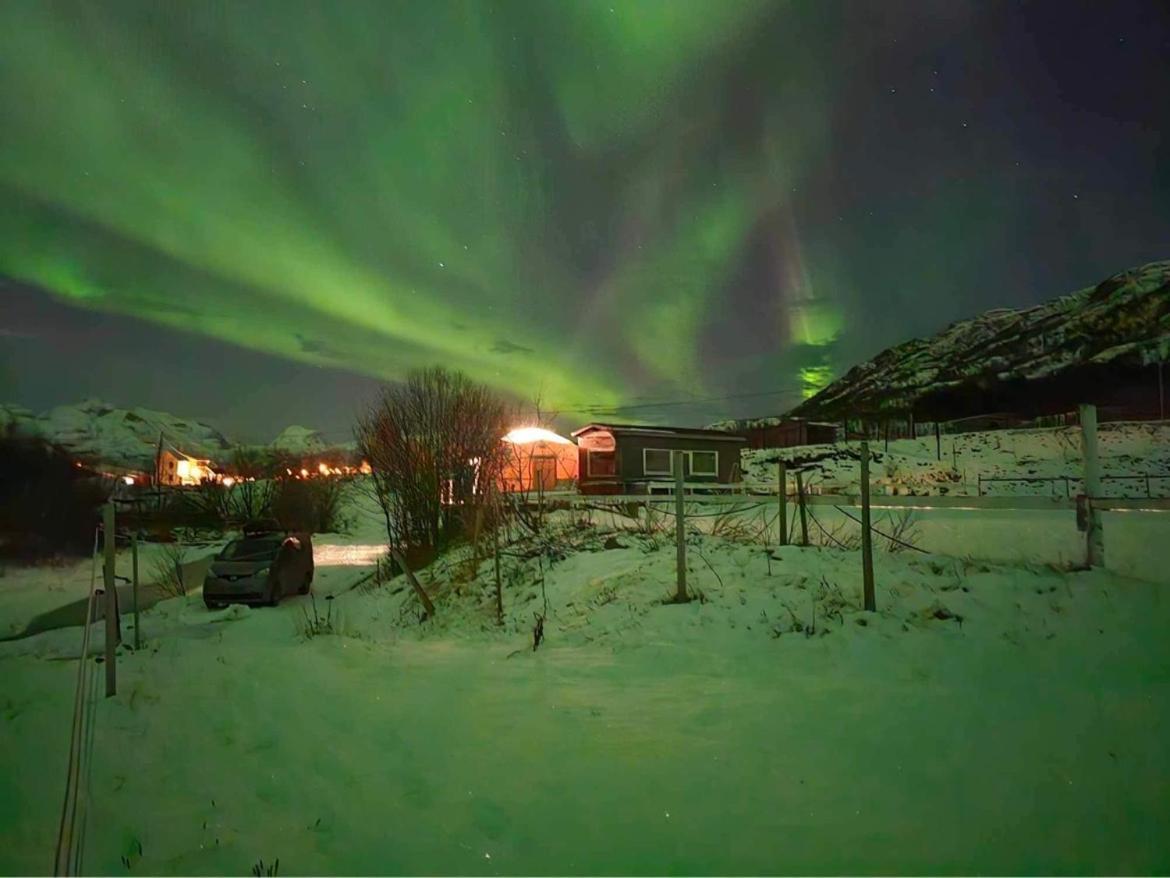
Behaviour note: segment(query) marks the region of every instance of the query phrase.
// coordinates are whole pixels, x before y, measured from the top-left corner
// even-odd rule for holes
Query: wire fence
[[[1083,478],[1079,476],[1049,476],[1017,475],[986,477],[979,475],[977,481],[977,496],[987,496],[993,492],[984,487],[997,484],[1025,485],[1042,484],[1059,485],[1063,487],[1063,497],[1070,499],[1083,492]],[[1111,496],[1157,499],[1170,498],[1170,473],[1151,473],[1147,474],[1104,475],[1099,478],[1102,483],[1121,483],[1122,487],[1134,484],[1136,491],[1145,491],[1141,493],[1128,492],[1123,494],[1104,492]]]
[[[76,682],[64,795],[55,851],[54,875],[82,875],[85,836],[86,816],[88,812],[89,766],[92,762],[94,718],[96,703],[93,691],[98,667],[89,661],[90,637],[96,593],[99,528],[95,528],[91,574]]]

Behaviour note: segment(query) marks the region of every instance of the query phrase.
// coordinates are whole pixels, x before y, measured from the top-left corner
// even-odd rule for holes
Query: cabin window
[[[616,472],[616,451],[601,451],[589,450],[587,458],[587,470],[589,476],[614,476]]]
[[[664,449],[645,448],[643,452],[643,473],[649,475],[670,475],[672,471],[672,451]]]
[[[690,471],[692,475],[713,476],[717,476],[718,472],[718,452],[714,451],[692,451],[690,454]]]

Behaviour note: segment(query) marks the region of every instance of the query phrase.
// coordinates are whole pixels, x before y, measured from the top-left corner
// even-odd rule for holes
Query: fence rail
[[[981,510],[1076,510],[1076,498],[1051,495],[999,496],[917,495],[871,495],[871,507],[878,508]],[[573,506],[669,505],[675,502],[674,494],[638,494],[622,495],[584,494],[568,491],[558,491],[536,496],[504,496],[505,502],[524,505],[554,505],[564,503]],[[778,492],[761,489],[737,494],[686,495],[686,502],[699,505],[738,506],[777,505]],[[1093,506],[1101,510],[1170,511],[1170,498],[1123,498],[1099,497],[1091,499]],[[861,506],[860,493],[806,494],[804,503],[815,506]],[[791,492],[786,495],[787,502],[797,502],[796,493]]]

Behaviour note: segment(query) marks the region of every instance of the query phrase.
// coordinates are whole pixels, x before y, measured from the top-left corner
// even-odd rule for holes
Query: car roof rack
[[[245,536],[255,536],[267,534],[283,534],[285,531],[275,519],[256,519],[245,523],[242,528],[242,531]]]

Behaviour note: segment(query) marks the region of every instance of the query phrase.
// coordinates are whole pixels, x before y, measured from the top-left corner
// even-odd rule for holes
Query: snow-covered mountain
[[[12,429],[16,434],[39,438],[65,449],[79,459],[90,463],[148,471],[152,467],[161,433],[165,444],[190,455],[214,458],[224,455],[232,446],[226,436],[208,424],[145,408],[121,409],[97,399],[89,399],[77,404],[59,406],[39,414],[18,406],[0,404],[0,430]]]
[[[313,429],[297,425],[292,425],[284,429],[271,444],[272,449],[297,455],[309,455],[323,452],[330,447],[321,433]]]
[[[97,399],[90,399],[77,404],[60,406],[39,414],[22,406],[0,403],[0,434],[12,430],[17,434],[41,439],[64,449],[78,459],[94,465],[148,471],[152,468],[161,432],[165,446],[196,457],[204,457],[226,464],[238,448],[249,448],[261,451],[279,451],[299,458],[353,450],[353,443],[330,443],[317,430],[297,425],[286,427],[270,444],[257,446],[237,444],[215,428],[203,422],[145,408],[121,409]]]
[[[804,418],[838,420],[843,417],[913,412],[924,419],[943,419],[996,411],[1039,411],[1070,407],[1079,401],[1103,404],[1156,406],[1156,397],[1146,390],[1157,383],[1157,364],[1170,357],[1170,260],[1125,271],[1091,287],[1024,310],[998,309],[955,323],[933,337],[908,341],[888,349],[853,369],[789,413]]]

